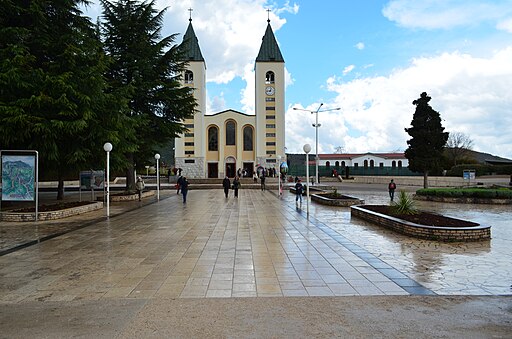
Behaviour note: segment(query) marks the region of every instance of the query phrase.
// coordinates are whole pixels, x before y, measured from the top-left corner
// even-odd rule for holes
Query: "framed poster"
[[[97,190],[103,190],[105,186],[105,175],[103,170],[96,171],[80,171],[80,188],[88,190],[92,189]]]
[[[35,175],[36,155],[2,155],[1,159],[2,165],[2,200],[7,201],[35,201],[36,197],[35,190]]]

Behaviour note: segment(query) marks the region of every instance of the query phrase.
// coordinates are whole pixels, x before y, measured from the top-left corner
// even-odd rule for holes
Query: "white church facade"
[[[211,178],[234,177],[239,169],[245,169],[249,175],[259,168],[278,168],[280,161],[285,161],[285,63],[270,24],[270,20],[267,20],[267,27],[255,63],[255,114],[251,115],[231,109],[213,114],[206,115],[206,63],[201,52],[190,18],[188,27],[180,47],[185,54],[188,65],[182,77],[183,85],[194,89],[194,95],[198,105],[197,110],[193,117],[184,121],[188,131],[175,139],[175,166],[182,169],[184,174],[190,178]]]

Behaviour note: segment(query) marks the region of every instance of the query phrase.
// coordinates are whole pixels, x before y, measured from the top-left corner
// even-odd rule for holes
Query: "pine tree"
[[[106,61],[99,40],[95,35],[94,28],[89,19],[82,15],[78,5],[88,3],[80,0],[35,0],[29,1],[3,0],[0,15],[0,138],[2,146],[8,149],[34,149],[40,153],[40,163],[46,173],[50,172],[57,176],[59,183],[58,200],[63,198],[63,182],[66,175],[74,173],[90,163],[100,149],[94,145],[100,135],[108,133],[106,126],[100,123],[107,104],[112,105],[117,101],[104,97]]]
[[[101,0],[103,11],[102,33],[106,52],[112,59],[107,76],[113,91],[124,94],[128,100],[128,108],[125,112],[126,117],[135,122],[136,126],[135,136],[122,141],[128,149],[125,153],[126,173],[126,188],[130,189],[134,187],[133,165],[154,161],[153,156],[157,148],[169,142],[180,133],[184,132],[182,121],[194,113],[196,105],[191,88],[181,86],[180,79],[185,66],[175,43],[176,34],[162,38],[160,33],[163,25],[163,16],[166,10],[156,11],[154,1],[144,2],[132,0],[123,0],[115,1]]]
[[[405,130],[412,138],[407,141],[408,147],[405,152],[405,156],[409,162],[409,169],[416,172],[420,172],[424,174],[424,188],[428,188],[428,175],[431,170],[438,168],[442,159],[444,147],[448,139],[449,133],[445,132],[441,122],[440,114],[436,111],[428,104],[431,99],[426,92],[420,94],[420,98],[413,101],[413,105],[417,105],[410,128],[405,128]]]

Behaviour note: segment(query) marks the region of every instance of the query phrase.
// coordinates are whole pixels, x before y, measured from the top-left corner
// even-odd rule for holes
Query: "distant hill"
[[[475,159],[478,163],[487,164],[492,164],[496,165],[503,164],[503,165],[508,164],[512,164],[512,160],[510,159],[505,158],[486,153],[474,151],[473,152],[472,150],[467,152],[467,156]]]

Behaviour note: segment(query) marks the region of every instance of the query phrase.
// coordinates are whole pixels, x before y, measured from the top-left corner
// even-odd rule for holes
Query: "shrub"
[[[391,205],[392,210],[395,214],[410,215],[417,214],[418,210],[416,209],[415,204],[411,196],[407,195],[408,194],[404,191],[402,189],[399,193],[399,198],[397,202],[392,204],[392,207]]]

